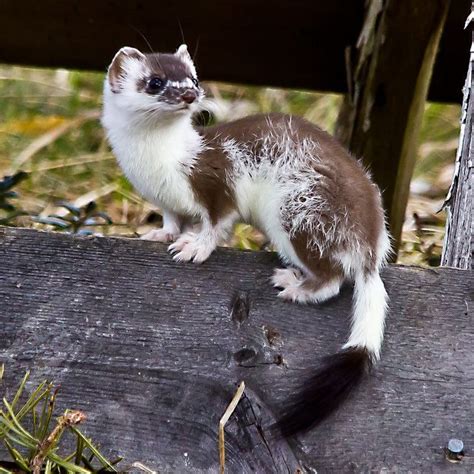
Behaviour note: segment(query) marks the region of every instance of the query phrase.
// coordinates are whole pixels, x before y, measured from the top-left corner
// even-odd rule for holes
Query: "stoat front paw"
[[[187,262],[192,260],[195,263],[202,263],[209,257],[215,248],[216,244],[200,234],[197,234],[190,232],[181,235],[174,244],[170,245],[168,249],[173,255],[173,260],[181,262]]]
[[[154,229],[145,234],[140,237],[141,239],[146,240],[155,241],[163,243],[167,243],[175,241],[179,234],[175,234],[167,229],[163,228]]]

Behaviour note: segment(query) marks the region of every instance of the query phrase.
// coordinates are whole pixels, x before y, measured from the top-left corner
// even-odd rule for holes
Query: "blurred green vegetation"
[[[34,220],[27,216],[20,215],[14,219],[14,225],[51,228],[45,219],[51,215],[65,217],[69,211],[57,203],[66,201],[80,208],[93,201],[112,218],[114,224],[97,227],[97,232],[112,235],[138,235],[150,229],[152,206],[142,200],[120,172],[106,142],[99,120],[100,115],[103,74],[60,70],[50,70],[0,66],[0,179],[21,170],[29,173],[28,179],[21,182],[15,190],[19,195],[15,200],[16,206],[31,215],[40,216]],[[403,235],[403,242],[399,258],[400,262],[436,265],[439,261],[444,231],[444,213],[437,214],[451,180],[458,134],[460,107],[456,105],[427,104],[425,113],[417,162]],[[250,113],[276,111],[302,115],[329,131],[333,130],[342,98],[336,95],[209,83],[205,86],[215,105],[214,112],[216,120],[230,120]],[[239,225],[231,244],[239,248],[260,249],[265,243],[263,237],[248,226]]]

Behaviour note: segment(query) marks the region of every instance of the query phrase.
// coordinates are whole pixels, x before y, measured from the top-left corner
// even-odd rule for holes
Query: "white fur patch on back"
[[[345,243],[349,246],[355,246],[359,244],[357,235],[352,232],[345,209],[336,209],[334,202],[330,199],[331,171],[321,160],[319,143],[307,138],[300,139],[293,133],[290,122],[270,128],[271,132],[259,138],[250,144],[238,142],[232,138],[223,139],[222,146],[233,167],[228,179],[235,188],[239,209],[244,219],[261,228],[279,249],[287,246],[287,242],[298,232],[306,231],[310,235],[319,237],[309,243],[323,255],[329,245]],[[285,238],[280,237],[283,231]]]

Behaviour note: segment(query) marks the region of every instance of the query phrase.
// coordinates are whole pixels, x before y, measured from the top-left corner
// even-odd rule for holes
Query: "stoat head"
[[[149,54],[144,54],[137,49],[129,47],[123,47],[117,52],[108,69],[104,90],[104,100],[106,106],[109,100],[115,107],[137,119],[150,120],[170,119],[192,113],[197,110],[199,104],[203,97],[203,91],[199,84],[194,64],[185,44],[182,44],[174,54],[157,53]]]

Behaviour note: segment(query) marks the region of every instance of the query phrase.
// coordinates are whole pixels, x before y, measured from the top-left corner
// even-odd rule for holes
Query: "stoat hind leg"
[[[300,303],[321,303],[339,294],[340,288],[344,280],[344,274],[339,264],[333,261],[328,257],[321,257],[318,251],[310,248],[308,244],[308,240],[304,235],[298,238],[291,240],[292,252],[285,252],[285,257],[298,268],[275,269],[272,279],[274,286],[282,289],[278,295],[281,298]]]
[[[300,303],[321,303],[339,294],[340,288],[343,281],[342,275],[337,271],[327,279],[312,274],[298,278],[295,275],[296,270],[292,268],[286,269],[276,269],[272,279],[274,286],[283,289],[278,293],[278,297]]]

